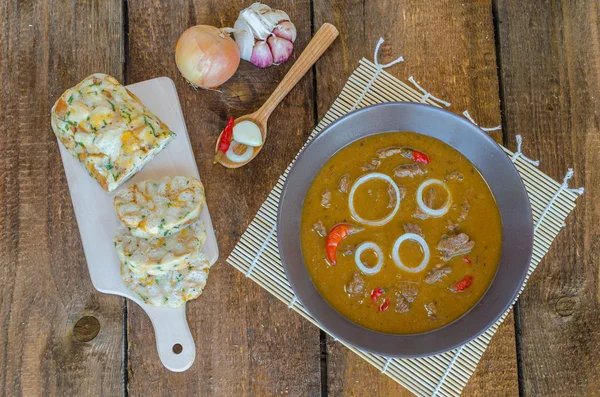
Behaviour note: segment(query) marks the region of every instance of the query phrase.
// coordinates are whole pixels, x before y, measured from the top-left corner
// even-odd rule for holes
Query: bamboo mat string
[[[568,186],[568,182],[573,176],[574,172],[572,168],[569,168],[564,178],[562,183],[559,188],[544,209],[534,227],[534,233],[536,233],[542,223],[555,202],[560,195],[564,190],[568,190],[581,195],[585,192],[583,187],[570,189]]]
[[[385,374],[389,366],[393,359],[394,358],[388,357],[381,371],[382,374]]]
[[[270,231],[265,240],[259,249],[248,270],[246,274],[246,278],[248,278],[251,274],[258,261],[259,261],[264,251],[276,230],[276,225],[273,225],[273,226]]]
[[[447,107],[451,106],[451,103],[448,102],[434,96],[429,92],[420,86],[416,81],[412,75],[408,79],[415,87],[416,88],[423,93],[423,96],[420,102],[425,104],[428,99],[431,99],[444,105]]]
[[[361,102],[362,102],[374,83],[377,79],[383,70],[396,64],[404,61],[403,57],[401,56],[389,63],[381,65],[378,61],[378,55],[380,47],[384,43],[384,39],[381,36],[375,48],[374,55],[374,62],[376,67],[376,71],[369,81],[356,101],[350,110],[354,110],[357,109]]]
[[[464,345],[458,348],[454,356],[450,362],[447,368],[442,376],[439,381],[431,396],[436,397],[437,394],[440,390],[446,379],[450,373],[452,368],[457,360],[464,346]]]
[[[488,132],[497,130],[501,130],[501,125],[499,125],[495,127],[488,128],[480,127],[479,126],[470,115],[468,111],[466,109],[463,113],[464,117],[465,117],[474,124],[484,131]]]
[[[521,135],[519,133],[516,137],[517,146],[517,150],[511,158],[511,162],[515,163],[519,157],[531,164],[535,166],[539,166],[540,163],[539,160],[533,160],[523,155],[522,150],[522,144],[523,140]]]
[[[295,304],[297,301],[298,300],[296,295],[294,295],[289,305],[288,306],[289,309],[293,308]]]

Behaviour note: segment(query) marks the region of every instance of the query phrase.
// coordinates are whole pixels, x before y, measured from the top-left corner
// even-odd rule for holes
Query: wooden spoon
[[[262,135],[263,145],[266,140],[267,134],[267,121],[272,112],[289,92],[306,73],[332,43],[339,34],[338,30],[331,24],[325,22],[314,36],[280,83],[264,104],[256,112],[235,119],[234,125],[242,121],[250,121],[256,124],[259,128]],[[255,147],[252,156],[246,162],[233,162],[225,156],[220,156],[219,162],[224,166],[228,168],[237,168],[246,164],[255,158],[263,147]],[[246,146],[242,144],[238,144],[233,151],[238,155],[246,151]],[[215,149],[216,154],[221,135],[220,134]]]

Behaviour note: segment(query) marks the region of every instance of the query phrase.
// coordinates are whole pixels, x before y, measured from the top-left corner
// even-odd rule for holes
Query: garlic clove
[[[239,18],[234,25],[233,32],[234,37],[240,51],[240,58],[247,61],[250,61],[255,40],[250,27],[244,19]]]
[[[259,41],[255,43],[253,48],[251,57],[250,62],[254,65],[261,68],[265,68],[271,66],[274,60],[270,47],[265,41]]]
[[[289,59],[291,55],[293,50],[293,46],[292,42],[274,35],[271,35],[267,40],[267,42],[271,51],[273,59],[273,64],[277,65],[285,62]]]
[[[245,145],[253,147],[257,147],[263,145],[262,134],[259,128],[256,124],[251,121],[245,120],[247,121],[242,121],[234,125],[233,130],[233,139],[238,142]]]
[[[278,25],[273,31],[273,34],[280,38],[285,39],[293,43],[296,38],[296,29],[293,23],[289,21],[284,21]]]
[[[256,39],[263,40],[267,39],[275,27],[276,25],[263,18],[260,14],[253,10],[248,8],[241,11],[239,17],[240,18],[244,19],[251,29],[253,35]]]
[[[276,25],[283,21],[287,21],[291,20],[287,13],[281,10],[270,10],[262,15],[262,17],[271,23],[271,24]]]

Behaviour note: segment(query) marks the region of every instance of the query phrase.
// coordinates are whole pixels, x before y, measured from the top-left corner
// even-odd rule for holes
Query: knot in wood
[[[577,310],[578,304],[578,300],[576,297],[564,296],[559,298],[556,302],[555,307],[556,312],[562,317],[566,317],[570,316]]]
[[[76,322],[73,331],[73,339],[77,342],[88,342],[94,339],[98,335],[100,328],[100,323],[95,317],[91,316],[84,316]]]

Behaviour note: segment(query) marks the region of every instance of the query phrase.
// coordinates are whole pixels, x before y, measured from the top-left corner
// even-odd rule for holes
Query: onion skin
[[[280,38],[272,34],[267,40],[267,44],[268,43],[273,56],[273,64],[277,65],[281,64],[285,62],[290,58],[293,51],[293,43],[285,39]]]
[[[216,27],[205,25],[197,25],[187,29],[179,38],[175,47],[175,58],[178,69],[186,80],[195,87],[208,88],[216,88],[231,78],[238,68],[240,61],[240,53],[236,42],[226,33]]]

